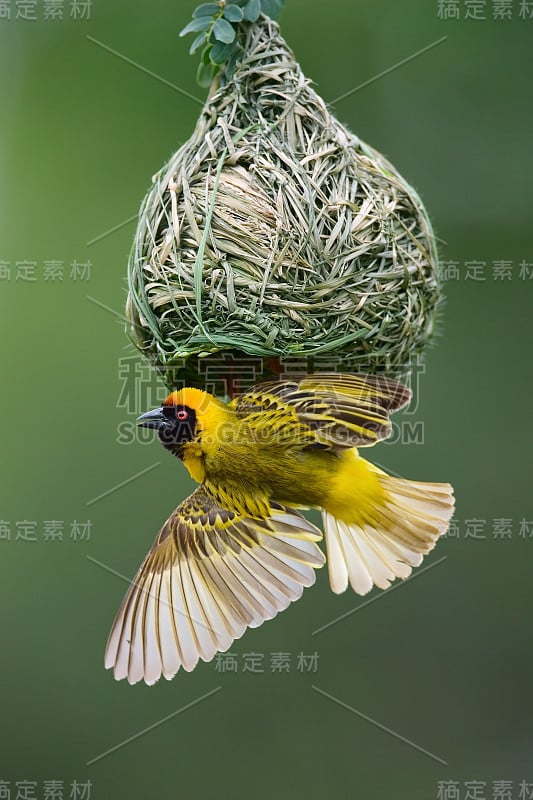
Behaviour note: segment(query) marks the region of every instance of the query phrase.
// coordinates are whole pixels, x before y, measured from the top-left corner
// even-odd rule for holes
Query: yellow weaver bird
[[[326,562],[317,543],[323,534],[296,509],[314,507],[322,510],[331,589],[338,594],[350,585],[357,594],[366,594],[374,585],[385,590],[396,577],[406,579],[447,529],[453,510],[453,489],[449,484],[415,482],[392,477],[359,456],[357,448],[372,445],[391,434],[390,414],[406,405],[412,394],[396,380],[363,375],[315,374],[301,379],[260,384],[228,404],[197,388],[187,388],[171,393],[160,408],[140,416],[139,425],[156,429],[164,447],[182,460],[192,477],[201,485],[169,516],[129,588],[113,624],[106,648],[105,664],[118,679],[152,684],[162,676],[171,679],[181,667],[190,672],[201,659],[207,662],[241,636],[248,627],[257,627],[300,597],[304,587],[314,584],[315,570]]]

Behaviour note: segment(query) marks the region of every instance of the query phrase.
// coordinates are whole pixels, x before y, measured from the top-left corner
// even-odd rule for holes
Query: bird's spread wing
[[[399,382],[379,376],[321,373],[314,375],[308,375],[301,379],[259,384],[231,403],[238,417],[248,419],[259,427],[275,423],[276,419],[286,418],[285,426],[289,431],[292,417],[294,435],[302,443],[314,441],[327,446],[342,447],[369,446],[389,436],[391,432],[390,414],[406,405],[412,396],[410,390]]]
[[[250,627],[256,627],[271,618],[301,596],[303,589],[315,582],[314,569],[323,565],[325,558],[315,542],[322,538],[321,532],[296,511],[272,502],[273,515],[266,519],[246,518],[218,506],[202,485],[175,510],[163,526],[125,596],[113,625],[106,648],[105,667],[114,669],[115,678],[152,684],[162,675],[170,680],[181,666],[188,671],[192,670],[200,658],[208,662],[220,651],[224,651]]]

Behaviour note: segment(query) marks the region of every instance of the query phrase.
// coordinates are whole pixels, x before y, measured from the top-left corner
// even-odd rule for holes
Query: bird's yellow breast
[[[187,465],[194,478],[209,481],[210,486],[223,487],[226,493],[239,498],[238,507],[251,513],[252,508],[264,510],[264,502],[270,500],[301,506],[320,506],[329,492],[328,484],[331,473],[335,468],[338,460],[336,454],[330,451],[308,450],[298,447],[282,446],[275,438],[254,437],[254,431],[240,420],[226,416],[217,418],[217,428],[210,431],[206,438],[202,437],[202,455],[194,453],[194,459],[188,459]]]
[[[234,411],[219,400],[197,389],[186,389],[180,393],[179,401],[196,409],[198,426],[197,439],[184,446],[183,461],[193,479],[200,483],[205,483],[221,504],[254,516],[267,514],[270,500],[301,507],[323,507],[342,519],[358,522],[363,520],[365,510],[378,500],[383,492],[371,466],[359,456],[356,449],[343,450],[325,449],[294,445],[283,445],[275,435],[264,437],[264,429],[256,429],[249,419],[237,417]]]

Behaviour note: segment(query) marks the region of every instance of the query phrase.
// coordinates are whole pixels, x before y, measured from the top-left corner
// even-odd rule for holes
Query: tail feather
[[[412,568],[421,564],[424,555],[433,549],[439,537],[447,530],[454,508],[453,489],[449,484],[423,483],[394,478],[379,471],[379,481],[385,492],[385,502],[378,508],[373,508],[369,518],[372,522],[364,525],[349,523],[335,517],[331,512],[323,511],[323,519],[326,541],[331,589],[336,593],[344,592],[350,583],[354,591],[362,595],[370,591],[373,585],[385,590],[397,578],[405,579],[411,574]]]

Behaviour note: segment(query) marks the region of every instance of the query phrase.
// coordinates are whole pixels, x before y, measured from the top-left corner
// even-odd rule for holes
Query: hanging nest
[[[310,366],[334,359],[344,370],[405,375],[413,358],[423,350],[433,330],[439,293],[436,252],[431,226],[419,197],[382,155],[358,139],[335,119],[303,74],[276,23],[262,14],[256,24],[242,24],[243,54],[230,79],[224,79],[224,70],[216,77],[193,134],[154,178],[152,187],[143,202],[129,266],[127,314],[134,342],[164,374],[170,387],[185,379],[188,383],[205,384],[205,361],[221,355],[233,362],[257,362],[256,378],[278,371],[280,362],[293,359]]]

